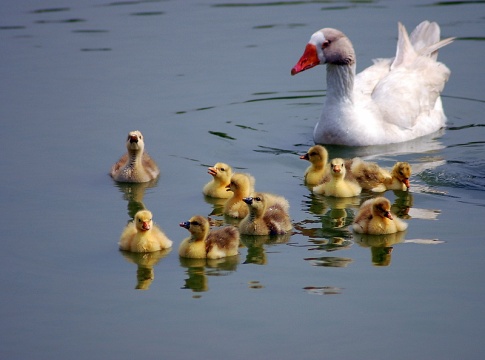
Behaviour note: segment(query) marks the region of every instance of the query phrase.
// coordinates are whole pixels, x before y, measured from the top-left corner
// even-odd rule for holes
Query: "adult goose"
[[[301,58],[290,72],[294,75],[320,64],[327,64],[327,88],[324,108],[320,120],[314,128],[313,138],[316,144],[335,144],[353,146],[379,145],[406,141],[435,132],[445,125],[446,119],[442,106],[440,95],[451,72],[444,64],[437,61],[438,49],[452,42],[454,38],[440,39],[440,27],[436,22],[422,21],[409,36],[403,24],[398,23],[398,37],[396,54],[394,58],[374,60],[374,64],[356,75],[356,57],[352,44],[346,35],[338,30],[330,28],[321,29],[312,35]]]

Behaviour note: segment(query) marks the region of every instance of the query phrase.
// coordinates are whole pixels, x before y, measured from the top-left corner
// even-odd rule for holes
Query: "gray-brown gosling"
[[[129,132],[126,142],[127,153],[122,156],[112,167],[110,171],[110,175],[116,182],[141,183],[150,181],[157,178],[160,173],[158,166],[154,160],[144,150],[145,147],[142,133],[139,130]]]
[[[285,234],[293,229],[290,217],[287,211],[289,205],[284,198],[267,194],[256,192],[251,197],[247,197],[243,199],[249,210],[248,215],[243,219],[239,225],[239,230],[241,234],[250,235],[272,235]]]
[[[237,228],[233,226],[227,226],[217,229],[210,229],[210,225],[207,218],[199,215],[195,215],[190,220],[178,224],[182,227],[187,228],[191,235],[182,241],[179,247],[179,256],[187,258],[200,258],[217,259],[237,255],[239,246],[240,238],[239,232]]]

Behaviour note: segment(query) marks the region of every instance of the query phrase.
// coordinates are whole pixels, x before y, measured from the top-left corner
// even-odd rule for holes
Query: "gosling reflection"
[[[287,234],[273,235],[241,235],[241,243],[247,248],[247,252],[246,259],[243,264],[267,265],[267,247],[272,245],[283,244],[288,243],[292,233],[285,233]]]
[[[165,257],[171,252],[171,249],[172,248],[148,253],[137,253],[126,251],[120,251],[124,258],[129,262],[137,265],[137,283],[134,289],[141,290],[148,290],[155,277],[154,270],[154,266],[158,264],[161,259]]]
[[[210,204],[212,207],[212,211],[207,215],[210,216],[223,216],[224,214],[224,205],[227,200],[227,199],[216,198],[204,195],[204,199],[206,203]]]
[[[185,281],[184,285],[181,289],[189,289],[196,293],[208,291],[209,289],[209,276],[227,276],[236,271],[239,261],[239,255],[217,259],[195,258],[185,258],[181,257],[179,258],[181,266],[187,269],[186,273],[188,277]]]
[[[351,234],[347,227],[352,223],[354,216],[352,209],[358,207],[360,201],[359,197],[346,198],[326,197],[315,195],[308,197],[309,200],[303,202],[302,210],[318,215],[313,219],[306,219],[298,223],[294,224],[295,229],[301,234],[315,239],[339,237],[350,238]]]
[[[362,234],[354,233],[354,241],[361,246],[367,248],[371,248],[371,260],[374,266],[388,266],[391,264],[392,254],[394,247],[393,245],[404,242],[406,232],[404,231],[390,234],[380,235]]]
[[[391,207],[391,211],[396,214],[399,218],[406,219],[412,219],[410,218],[429,220],[436,220],[438,216],[441,212],[439,209],[428,209],[418,208],[414,207],[414,201],[413,196],[410,192],[398,191],[394,191],[396,198],[394,202]]]
[[[156,187],[158,180],[158,178],[144,183],[124,183],[116,182],[115,184],[123,195],[123,199],[128,201],[128,205],[127,203],[128,214],[131,219],[133,219],[136,213],[140,210],[146,209],[143,200],[146,189]]]

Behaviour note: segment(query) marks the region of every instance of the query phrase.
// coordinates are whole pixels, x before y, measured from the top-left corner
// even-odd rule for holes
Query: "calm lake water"
[[[0,110],[2,134],[1,226],[0,281],[0,359],[325,359],[483,359],[485,246],[485,149],[484,2],[378,1],[225,2],[221,1],[63,1],[5,0],[0,3]],[[442,96],[449,126],[438,134],[404,144],[364,148],[328,147],[332,157],[366,156],[389,168],[396,161],[410,161],[414,169],[410,193],[385,192],[398,214],[410,223],[404,237],[357,238],[348,229],[359,203],[370,194],[348,201],[336,201],[312,195],[301,180],[308,163],[298,158],[312,145],[312,129],[320,115],[326,87],[323,66],[291,78],[290,72],[313,32],[324,27],[336,27],[346,32],[356,47],[358,71],[370,65],[373,58],[394,56],[398,20],[411,31],[424,18],[440,23],[443,37],[456,36],[456,42],[440,50],[440,58],[453,72]],[[219,213],[220,205],[204,198],[200,190],[210,178],[205,168],[221,160],[256,177],[256,189],[281,194],[289,200],[296,233],[284,238],[245,238],[238,257],[221,261],[180,261],[176,249],[188,232],[177,225],[195,214],[209,215],[221,225],[225,220]],[[144,132],[147,150],[163,171],[157,183],[146,186],[119,186],[108,175],[109,167],[123,154],[125,134],[136,128]],[[174,250],[144,257],[118,251],[117,244],[121,231],[135,210],[143,204],[154,213],[154,219],[174,242]]]

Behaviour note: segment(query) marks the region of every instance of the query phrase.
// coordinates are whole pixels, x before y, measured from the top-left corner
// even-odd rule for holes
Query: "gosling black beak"
[[[247,198],[243,198],[243,200],[246,204],[251,205],[253,201],[253,198],[251,197],[245,197]]]

